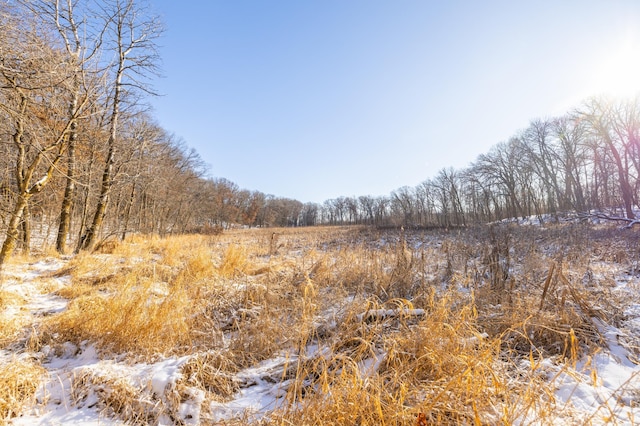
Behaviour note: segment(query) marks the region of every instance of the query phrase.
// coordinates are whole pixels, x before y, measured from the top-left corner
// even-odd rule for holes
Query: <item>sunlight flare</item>
[[[593,69],[593,74],[591,85],[594,93],[610,95],[616,97],[630,97],[640,92],[640,41],[638,37],[628,36],[627,39],[616,48],[611,50],[607,55],[603,56],[603,60],[596,64]]]

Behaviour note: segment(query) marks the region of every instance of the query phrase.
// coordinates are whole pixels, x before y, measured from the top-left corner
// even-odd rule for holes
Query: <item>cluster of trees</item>
[[[416,187],[401,187],[387,196],[338,197],[318,205],[241,189],[229,180],[206,178],[206,167],[196,152],[158,125],[145,107],[144,98],[153,92],[147,82],[157,71],[158,58],[156,42],[163,26],[141,0],[22,0],[0,3],[0,207],[3,242],[0,251],[0,265],[18,247],[29,250],[33,228],[38,228],[38,235],[54,236],[58,252],[90,249],[101,239],[114,234],[123,239],[131,232],[166,234],[199,231],[218,226],[306,226],[320,224],[356,224],[454,227],[509,217],[537,215],[572,210],[583,212],[593,209],[618,208],[625,217],[633,220],[640,187],[640,100],[591,99],[564,117],[536,121],[508,141],[497,145],[464,170],[445,169]]]
[[[588,100],[575,110],[561,117],[534,121],[525,129],[506,142],[495,145],[488,153],[480,155],[477,160],[463,170],[443,169],[435,176],[414,187],[402,187],[383,197],[344,197],[324,202],[320,217],[323,222],[335,224],[368,223],[379,225],[429,226],[450,227],[493,221],[505,218],[550,215],[571,211],[586,213],[595,210],[629,220],[635,219],[634,208],[639,205],[640,181],[640,98],[620,100],[601,97]]]
[[[312,203],[304,204],[297,200],[269,195],[260,192],[241,189],[235,183],[223,178],[202,180],[199,184],[201,195],[198,199],[199,214],[197,223],[190,225],[219,226],[226,227],[235,225],[263,227],[310,226],[318,223],[318,207]]]
[[[216,196],[205,209],[205,215],[219,223],[235,223],[250,226],[289,226],[366,224],[380,226],[431,227],[450,227],[489,222],[507,218],[550,215],[557,218],[559,213],[570,212],[587,213],[595,210],[631,220],[635,219],[634,209],[640,202],[640,97],[622,100],[600,97],[587,100],[581,106],[561,117],[537,120],[505,142],[497,144],[464,169],[443,168],[435,176],[414,187],[402,187],[385,196],[340,197],[328,200],[321,204],[274,198],[260,193],[239,190],[234,184],[225,180],[210,181]]]
[[[162,129],[149,113],[143,100],[153,92],[148,79],[157,74],[158,57],[156,41],[162,32],[161,22],[141,0],[21,0],[0,3],[0,160],[0,212],[3,239],[0,251],[0,267],[17,247],[29,251],[34,228],[39,236],[55,238],[57,251],[92,249],[102,238],[113,235],[123,238],[130,232],[166,233],[181,232],[234,223],[267,226],[301,225],[303,206],[300,202],[237,189],[236,185],[223,179],[206,179],[203,161],[179,139]]]
[[[581,106],[561,117],[537,120],[505,142],[497,144],[464,169],[443,168],[435,176],[414,187],[401,187],[387,196],[337,197],[321,204],[311,203],[303,204],[293,200],[270,199],[262,194],[234,189],[228,192],[230,197],[212,203],[211,212],[231,206],[232,215],[223,215],[225,221],[249,225],[267,226],[271,225],[286,226],[325,224],[335,225],[362,224],[382,226],[429,227],[450,227],[489,222],[509,218],[550,215],[557,218],[560,213],[575,212],[587,214],[594,210],[630,220],[635,219],[634,208],[640,204],[640,97],[628,99],[613,99],[600,97],[587,100]],[[270,209],[281,211],[280,220],[261,220]],[[259,215],[245,214],[256,200],[261,207]],[[229,188],[236,188],[230,182],[222,181]],[[268,205],[274,200],[281,208]]]
[[[64,252],[73,231],[77,236],[77,249],[91,249],[102,229],[109,204],[117,204],[124,222],[129,221],[138,180],[144,179],[143,162],[147,156],[156,155],[164,148],[163,161],[175,161],[176,143],[163,141],[157,127],[150,123],[139,101],[146,90],[145,79],[156,71],[157,55],[155,41],[162,31],[158,20],[132,0],[110,0],[93,3],[68,0],[26,0],[19,2],[3,2],[0,7],[0,142],[2,169],[0,177],[1,205],[5,237],[0,253],[0,266],[20,243],[27,250],[30,244],[32,223],[57,227],[57,249]],[[129,197],[124,196],[125,187],[129,188]]]

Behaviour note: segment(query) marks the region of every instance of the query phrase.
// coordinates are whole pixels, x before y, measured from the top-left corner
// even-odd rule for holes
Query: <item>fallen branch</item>
[[[378,321],[382,321],[391,318],[395,318],[422,317],[426,314],[424,309],[377,309],[375,310],[371,310],[358,315],[357,317],[359,321],[370,322]]]
[[[593,219],[593,218],[626,223],[627,224],[621,228],[623,229],[628,229],[632,228],[635,224],[640,224],[640,218],[628,218],[619,216],[611,215],[599,212],[600,213],[592,213],[580,214],[579,217],[581,219]]]

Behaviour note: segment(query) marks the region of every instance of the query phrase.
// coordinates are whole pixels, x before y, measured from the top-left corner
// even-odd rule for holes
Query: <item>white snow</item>
[[[259,419],[269,412],[277,408],[279,403],[285,395],[289,381],[280,381],[288,365],[295,361],[295,357],[279,356],[270,360],[264,361],[255,367],[246,369],[238,373],[238,377],[246,386],[238,392],[234,399],[225,403],[212,402],[210,407],[213,414],[213,420],[217,422],[237,416],[246,415],[255,419]]]
[[[582,420],[594,425],[601,424],[631,425],[637,424],[640,419],[640,365],[635,355],[621,343],[621,337],[628,336],[627,332],[594,318],[594,322],[598,327],[599,332],[605,339],[608,348],[604,349],[592,356],[578,362],[575,369],[566,369],[555,373],[556,396],[560,405],[571,406],[579,415]],[[624,312],[624,326],[635,332],[633,338],[639,339],[638,328],[640,321],[639,304],[631,303]],[[629,280],[619,281],[619,287],[615,290],[622,291],[632,301],[637,300],[640,293],[637,285],[630,285]]]

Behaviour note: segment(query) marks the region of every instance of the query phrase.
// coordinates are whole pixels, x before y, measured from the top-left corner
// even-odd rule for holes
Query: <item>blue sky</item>
[[[314,1],[220,0],[200,1],[150,0],[154,9],[163,17],[167,30],[160,42],[164,76],[153,84],[163,96],[151,100],[159,123],[194,147],[210,167],[210,176],[227,178],[243,188],[304,201],[320,202],[340,196],[385,195],[404,185],[414,186],[446,167],[463,168],[498,142],[504,141],[528,125],[530,120],[563,114],[589,96],[607,92],[629,96],[640,90],[640,0],[495,1],[428,1],[332,0]]]

